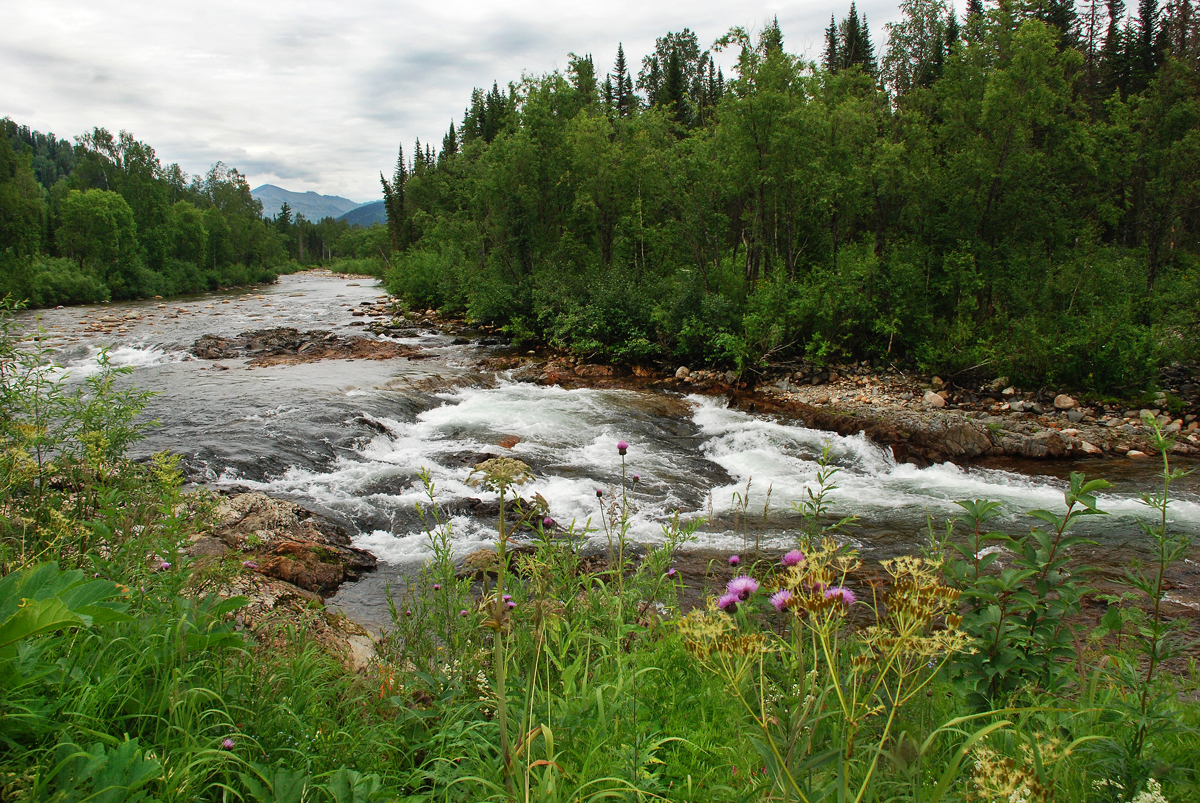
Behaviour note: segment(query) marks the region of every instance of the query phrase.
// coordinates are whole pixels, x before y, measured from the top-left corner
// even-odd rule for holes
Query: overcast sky
[[[592,53],[599,73],[609,70],[620,41],[633,71],[661,34],[690,26],[705,47],[735,24],[756,30],[777,14],[788,51],[817,57],[831,12],[844,17],[850,0],[721,3],[699,0],[688,4],[635,0],[590,4],[543,0],[447,0],[419,3],[391,0],[324,2],[213,0],[197,3],[143,2],[129,0],[0,0],[0,115],[65,138],[97,126],[128,131],[154,147],[163,163],[177,162],[194,174],[221,160],[246,172],[253,187],[264,182],[367,201],[380,197],[378,172],[390,173],[401,141],[409,153],[415,137],[438,144],[452,119],[459,121],[472,89],[566,67],[569,53]],[[865,0],[858,4],[873,29],[877,54],[883,50],[883,24],[897,16],[895,0]]]

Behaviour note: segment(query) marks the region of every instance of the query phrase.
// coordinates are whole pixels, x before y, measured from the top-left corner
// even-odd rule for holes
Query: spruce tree
[[[453,121],[452,121],[449,129],[443,140],[441,153],[439,157],[439,162],[453,158],[458,153],[458,144],[457,137]]]
[[[841,55],[839,51],[839,37],[838,28],[834,16],[831,15],[830,25],[826,30],[826,47],[823,59],[825,69],[831,73],[835,73],[841,68]]]
[[[619,43],[617,56],[613,72],[616,113],[620,116],[629,116],[632,111],[632,80],[629,75],[622,43]]]
[[[1125,5],[1124,0],[1107,0],[1108,25],[1102,52],[1102,69],[1103,83],[1106,94],[1127,91],[1128,63],[1124,30]]]
[[[401,144],[397,161],[391,182],[380,173],[389,237],[393,249],[401,250],[406,246],[405,195],[405,186],[408,177],[408,173]]]
[[[1148,84],[1156,71],[1159,60],[1159,37],[1157,0],[1139,0],[1139,6],[1137,26],[1137,34],[1133,64],[1136,75],[1137,89],[1141,88]]]
[[[681,57],[678,50],[673,48],[668,55],[666,73],[663,81],[660,101],[675,121],[685,126],[690,124],[690,119]]]
[[[766,26],[760,35],[759,44],[759,48],[763,55],[767,55],[777,52],[782,52],[783,46],[783,36],[776,15],[768,26]]]

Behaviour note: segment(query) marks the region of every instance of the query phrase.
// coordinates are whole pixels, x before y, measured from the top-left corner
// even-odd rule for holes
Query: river
[[[463,554],[491,542],[493,521],[472,515],[462,500],[495,498],[467,483],[478,454],[509,454],[530,464],[536,479],[521,494],[541,493],[557,522],[599,523],[596,489],[607,492],[623,476],[616,441],[627,440],[626,475],[637,474],[631,535],[638,542],[654,542],[671,510],[708,519],[692,548],[737,551],[744,546],[734,510],[747,497],[752,537],[771,550],[788,547],[795,539],[796,514],[792,508],[814,486],[820,454],[827,445],[837,487],[831,494],[832,514],[860,517],[847,536],[871,559],[913,550],[926,539],[926,523],[956,515],[955,499],[988,498],[1004,503],[999,528],[1014,532],[1029,528],[1031,509],[1061,510],[1066,478],[1072,469],[1110,478],[1115,486],[1101,496],[1100,507],[1110,515],[1088,520],[1080,530],[1098,541],[1091,558],[1115,567],[1142,553],[1145,540],[1136,522],[1147,514],[1138,496],[1155,488],[1156,462],[1126,460],[915,466],[895,462],[889,451],[860,436],[844,437],[728,408],[716,397],[624,390],[565,389],[518,382],[475,366],[495,346],[455,345],[453,337],[430,330],[400,341],[425,348],[427,359],[335,360],[255,369],[241,360],[197,361],[187,351],[201,334],[234,335],[246,330],[282,326],[359,334],[362,322],[351,310],[383,293],[371,280],[308,273],[281,277],[279,284],[178,299],[77,307],[37,312],[68,384],[94,372],[102,348],[114,364],[131,366],[136,387],[157,392],[146,413],[159,423],[136,448],[142,455],[165,449],[182,454],[190,478],[216,487],[245,487],[294,500],[339,519],[383,564],[375,574],[341,590],[331,603],[372,626],[384,624],[384,587],[400,580],[429,553],[414,504],[424,499],[418,473],[428,470],[440,502],[451,512],[456,550]],[[1176,484],[1171,516],[1176,529],[1200,534],[1200,475]],[[497,444],[518,437],[510,450]],[[19,315],[29,325],[36,314]]]

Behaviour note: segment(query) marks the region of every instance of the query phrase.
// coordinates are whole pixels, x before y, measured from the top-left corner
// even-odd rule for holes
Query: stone
[[[1165,434],[1171,434],[1176,433],[1181,431],[1182,425],[1178,422],[1174,422],[1162,428],[1162,432]]]
[[[1008,387],[1009,377],[1003,376],[996,379],[988,385],[988,389],[992,392],[996,393],[1001,392],[1004,388]]]
[[[1132,449],[1126,452],[1126,457],[1132,459],[1143,459],[1147,457],[1147,454],[1139,450]]]
[[[943,442],[952,456],[973,458],[990,451],[993,445],[991,440],[985,432],[972,425],[949,426],[945,431]]]
[[[675,373],[675,378],[682,380],[687,378],[690,374],[690,370],[684,366],[680,366]]]
[[[1011,396],[1015,395],[1015,388],[1011,386],[1008,386],[1001,391],[1002,395],[1008,397],[1006,396]]]
[[[587,364],[577,366],[574,370],[575,374],[581,377],[606,377],[613,376],[615,371],[613,367],[609,365]]]
[[[1064,411],[1073,409],[1077,407],[1077,403],[1073,398],[1066,394],[1058,394],[1055,398],[1053,404],[1056,409]]]
[[[824,405],[830,403],[830,396],[826,393],[821,393],[813,400],[813,404],[818,405]]]
[[[1103,450],[1088,441],[1080,441],[1080,448],[1084,453],[1092,455],[1101,454]]]
[[[921,401],[927,406],[935,409],[944,407],[946,403],[945,399],[938,394],[931,391],[926,391]]]
[[[1023,412],[1025,408],[1024,402],[1018,400],[1016,401],[1012,401],[1008,403],[1007,408],[1009,411],[1016,412]]]
[[[938,376],[933,376],[931,383],[935,390],[939,390],[945,386],[945,382]]]
[[[1067,411],[1066,416],[1071,423],[1080,423],[1086,415],[1078,409],[1075,409]]]

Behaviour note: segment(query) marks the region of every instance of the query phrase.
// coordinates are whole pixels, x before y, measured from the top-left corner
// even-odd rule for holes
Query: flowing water
[[[1140,553],[1144,541],[1136,522],[1147,515],[1137,496],[1154,488],[1155,464],[1120,460],[1072,464],[999,462],[964,468],[947,463],[923,468],[894,462],[890,452],[861,436],[845,437],[727,408],[721,398],[625,390],[568,390],[517,382],[473,367],[490,347],[452,344],[452,337],[429,331],[402,341],[426,347],[427,360],[329,361],[255,369],[236,359],[215,363],[189,358],[188,347],[202,334],[234,335],[247,329],[286,326],[358,333],[350,310],[381,293],[367,281],[301,273],[273,286],[164,302],[145,302],[45,311],[40,316],[70,383],[95,371],[102,347],[113,364],[132,366],[135,385],[158,392],[147,413],[161,423],[138,448],[145,453],[166,449],[182,454],[191,478],[217,486],[241,486],[292,499],[338,518],[381,563],[379,572],[341,591],[333,601],[367,624],[384,623],[384,588],[417,566],[429,551],[414,505],[426,499],[419,476],[426,471],[453,525],[455,549],[462,554],[492,541],[494,521],[473,514],[471,500],[493,501],[496,495],[469,485],[471,466],[485,454],[514,456],[531,465],[536,479],[520,490],[525,497],[541,493],[558,523],[600,524],[597,488],[608,494],[634,474],[632,538],[653,543],[671,511],[706,519],[694,547],[741,551],[746,531],[762,548],[783,549],[794,542],[797,516],[793,506],[814,486],[823,449],[836,469],[831,513],[860,517],[848,537],[872,558],[910,551],[926,540],[927,526],[957,514],[956,499],[989,498],[1005,505],[1000,527],[1015,532],[1028,527],[1033,508],[1059,510],[1070,470],[1106,476],[1115,483],[1100,501],[1108,516],[1092,518],[1080,529],[1098,542],[1092,558],[1117,565]],[[1200,534],[1200,476],[1181,481],[1171,514],[1177,528]],[[631,445],[624,466],[614,445],[622,438]],[[519,439],[509,450],[497,444]]]

